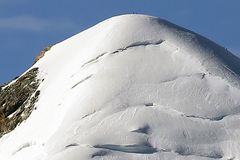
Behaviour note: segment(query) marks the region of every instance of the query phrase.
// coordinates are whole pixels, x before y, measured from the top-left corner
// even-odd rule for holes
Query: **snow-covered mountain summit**
[[[147,160],[199,159],[203,160],[212,159],[240,159],[240,113],[240,60],[226,49],[195,33],[158,18],[144,15],[124,15],[111,18],[100,23],[42,52],[41,57],[26,73],[37,67],[38,72],[37,77],[39,84],[37,91],[38,101],[34,105],[34,109],[28,117],[14,129],[0,139],[0,160],[86,160],[90,159],[101,160]],[[19,81],[18,79],[8,84],[5,88]],[[10,116],[16,114],[11,109]]]

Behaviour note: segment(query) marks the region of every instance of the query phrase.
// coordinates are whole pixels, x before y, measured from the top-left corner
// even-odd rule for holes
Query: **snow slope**
[[[240,159],[240,113],[240,60],[224,48],[205,38],[195,33],[158,18],[144,15],[124,15],[108,19],[64,41],[53,46],[33,67],[39,67],[39,78],[44,80],[40,86],[41,93],[35,109],[30,117],[13,131],[0,139],[0,160],[86,160],[90,159],[101,160],[153,160],[194,159],[198,160],[223,159]]]

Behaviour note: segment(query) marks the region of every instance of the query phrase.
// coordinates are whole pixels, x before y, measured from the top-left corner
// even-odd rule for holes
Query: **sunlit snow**
[[[39,67],[39,78],[44,79],[40,87],[41,93],[35,109],[30,117],[13,131],[0,139],[0,160],[86,160],[90,159],[101,160],[183,160],[232,159],[240,159],[240,76],[240,60],[225,49],[197,34],[182,28],[164,20],[154,17],[142,15],[124,15],[108,19],[64,41],[53,46],[33,67]]]

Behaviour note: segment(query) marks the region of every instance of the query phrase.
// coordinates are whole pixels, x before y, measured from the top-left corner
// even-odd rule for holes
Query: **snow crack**
[[[83,116],[81,119],[83,119],[92,115],[96,113],[97,111],[95,109],[94,111]]]
[[[97,152],[93,154],[92,154],[91,158],[98,157],[106,156],[108,153],[109,152],[101,150]]]
[[[219,159],[223,158],[222,153],[215,151],[213,151],[207,154],[205,153],[196,153],[188,151],[188,149],[183,147],[179,147],[181,148],[177,148],[177,150],[173,151],[176,153],[182,156],[196,156],[208,158],[215,159]]]
[[[66,148],[78,146],[78,144],[77,143],[74,143],[70,144],[64,147]]]
[[[97,148],[107,149],[110,150],[123,152],[127,153],[131,153],[146,154],[151,154],[157,152],[157,150],[151,146],[145,145],[137,145],[139,144],[133,145],[121,145],[107,144],[103,144],[101,145],[96,145],[92,147]]]
[[[14,155],[18,152],[22,151],[24,149],[32,146],[32,144],[30,143],[25,143],[22,145],[14,152],[13,153],[12,155]]]
[[[80,67],[83,68],[88,65],[90,64],[97,63],[99,60],[100,59],[104,56],[107,55],[111,55],[122,52],[129,49],[137,47],[152,45],[159,45],[165,41],[166,40],[160,40],[156,41],[148,41],[136,42],[129,45],[123,48],[120,48],[112,52],[105,52],[90,60],[85,63]]]
[[[149,134],[150,132],[150,126],[148,125],[146,125],[142,127],[132,131],[133,132],[145,134]]]
[[[128,46],[127,46],[124,48],[120,48],[117,50],[109,54],[114,54],[125,51],[126,50],[132,48],[143,46],[154,45],[158,45],[164,42],[164,40],[158,40],[160,41],[153,42],[149,41],[137,42],[133,43]]]
[[[98,62],[99,59],[105,55],[109,53],[107,52],[105,52],[92,59],[83,64],[81,67],[82,68],[86,66],[91,63],[95,63]]]
[[[213,121],[213,122],[215,121],[219,121],[224,119],[225,117],[233,115],[231,114],[225,114],[213,117],[212,118],[206,117],[195,115],[188,115],[185,113],[179,111],[175,109],[167,107],[162,107],[161,105],[152,103],[145,103],[147,104],[143,104],[147,107],[160,107],[158,108],[162,109],[172,112],[176,114],[178,114],[183,117],[188,118],[195,119],[204,120]]]
[[[215,121],[219,121],[223,119],[223,118],[227,116],[228,115],[222,115],[215,117],[211,118],[198,116],[196,115],[184,115],[185,117],[192,118],[200,119],[205,120]]]
[[[206,73],[195,73],[191,74],[186,74],[177,76],[170,79],[164,80],[159,83],[165,83],[177,80],[177,79],[185,77],[199,77],[200,79],[204,79],[206,75]]]
[[[72,88],[74,88],[85,81],[92,77],[93,75],[92,74],[88,76],[81,80],[70,88],[74,89]]]

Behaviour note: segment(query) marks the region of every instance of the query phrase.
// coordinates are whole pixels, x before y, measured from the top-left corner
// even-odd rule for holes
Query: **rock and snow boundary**
[[[38,68],[38,79],[44,79],[38,88],[41,92],[35,105],[37,109],[33,111],[29,118],[14,130],[0,138],[0,160],[86,160],[91,159],[100,160],[119,160],[123,159],[134,160],[150,160],[197,159],[201,160],[220,159],[240,159],[240,113],[240,60],[226,49],[203,37],[159,18],[143,15],[124,15],[108,19],[64,41],[53,46],[32,68]]]

